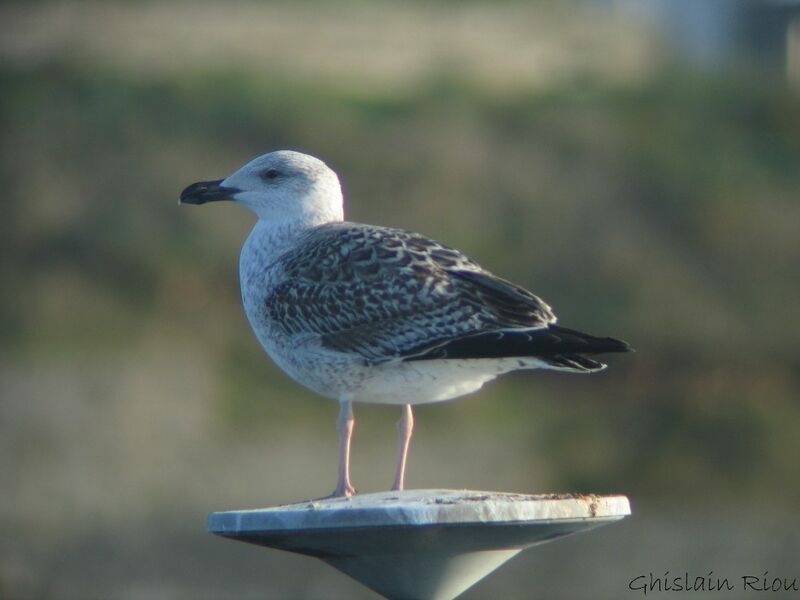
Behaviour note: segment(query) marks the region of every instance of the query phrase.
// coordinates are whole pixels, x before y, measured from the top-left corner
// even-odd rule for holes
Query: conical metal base
[[[406,554],[395,554],[349,557],[335,557],[323,558],[324,561],[385,597],[394,600],[449,600],[456,597],[519,553],[522,549],[511,549],[452,554],[432,553],[410,555]]]
[[[209,531],[229,538],[317,557],[386,597],[395,600],[450,600],[463,592],[525,548],[621,519],[630,514],[628,499],[622,496],[566,495],[526,495],[491,492],[440,490],[407,490],[316,501],[256,510],[213,513],[209,516]]]

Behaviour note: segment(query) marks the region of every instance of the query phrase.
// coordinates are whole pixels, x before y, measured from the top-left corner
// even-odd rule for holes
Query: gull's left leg
[[[408,451],[413,430],[414,422],[412,408],[410,404],[404,404],[402,411],[402,415],[400,420],[397,425],[399,436],[399,443],[398,458],[395,477],[392,489],[394,491],[400,491],[404,489],[404,480]]]

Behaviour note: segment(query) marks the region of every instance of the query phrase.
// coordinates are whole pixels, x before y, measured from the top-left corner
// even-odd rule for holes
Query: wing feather
[[[417,234],[401,230],[349,223],[337,223],[314,228],[298,246],[280,259],[285,277],[266,299],[267,317],[287,334],[317,334],[323,347],[342,352],[359,354],[367,363],[374,364],[417,356],[458,337],[509,329],[539,329],[556,321],[549,306],[527,290],[493,275],[456,250]]]

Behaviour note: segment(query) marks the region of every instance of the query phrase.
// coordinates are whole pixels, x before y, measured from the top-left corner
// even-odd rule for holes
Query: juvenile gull
[[[364,402],[403,405],[398,427],[400,438],[393,490],[402,490],[413,423],[412,405],[449,400],[478,390],[484,383],[512,370],[544,368],[586,374],[606,368],[590,355],[631,350],[627,343],[609,337],[595,337],[556,325],[556,318],[548,304],[523,288],[494,275],[453,248],[409,231],[343,221],[343,196],[337,175],[319,159],[293,151],[275,151],[256,158],[225,179],[194,183],[182,191],[180,203],[199,204],[221,200],[233,200],[254,212],[259,218],[240,251],[240,282],[244,308],[254,333],[275,363],[300,384],[340,402],[338,483],[332,496],[349,496],[355,493],[350,476],[350,446],[354,423],[352,402]]]

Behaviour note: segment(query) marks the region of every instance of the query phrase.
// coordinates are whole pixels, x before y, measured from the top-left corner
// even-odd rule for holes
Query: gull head
[[[322,161],[314,157],[294,151],[280,150],[262,155],[252,160],[225,179],[197,182],[184,189],[180,197],[180,204],[204,204],[211,201],[230,200],[242,205],[251,210],[261,219],[277,223],[301,223],[312,225],[343,220],[343,202],[341,188],[337,175]]]

